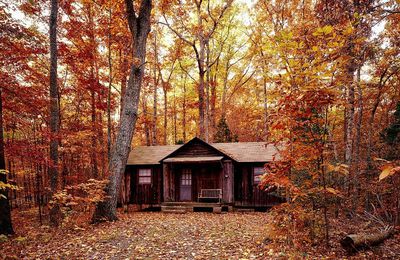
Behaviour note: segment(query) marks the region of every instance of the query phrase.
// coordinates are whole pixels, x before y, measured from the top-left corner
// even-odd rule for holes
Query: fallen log
[[[360,249],[369,248],[373,246],[377,245],[381,243],[386,239],[390,237],[393,233],[393,229],[391,228],[389,229],[385,229],[385,230],[370,234],[352,234],[348,235],[342,239],[341,239],[340,243],[344,249],[345,249],[350,252],[353,252]]]

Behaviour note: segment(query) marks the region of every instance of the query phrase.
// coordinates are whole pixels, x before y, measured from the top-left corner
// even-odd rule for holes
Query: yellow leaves
[[[5,183],[1,181],[0,182],[0,190],[10,189],[11,190],[19,190],[19,188],[15,185],[13,185],[9,183]],[[0,196],[0,197],[4,197],[5,196]]]
[[[331,187],[327,187],[325,188],[321,186],[315,188],[309,189],[308,194],[323,194],[330,195],[328,194],[335,196],[341,197],[342,195],[340,191]]]
[[[329,25],[327,25],[323,27],[322,30],[325,35],[332,33],[333,29],[333,27]]]
[[[27,239],[27,237],[19,236],[18,237],[14,239],[14,241],[19,242],[21,243],[26,241]]]
[[[60,205],[64,207],[69,207],[81,205],[89,205],[94,204],[105,199],[106,195],[104,188],[107,184],[109,180],[99,180],[89,179],[87,182],[72,186],[68,186],[63,190],[53,195],[53,199],[49,203],[52,205]]]
[[[381,158],[375,157],[373,159],[374,161],[387,163],[390,162],[386,160]]]
[[[344,164],[339,164],[335,165],[331,164],[327,163],[329,164],[326,164],[326,172],[329,173],[334,173],[332,172],[339,173],[345,175],[347,175],[349,172],[348,167],[349,169],[348,165]]]
[[[327,191],[332,194],[339,196],[340,195],[340,191],[337,190],[333,188],[329,187],[325,189],[327,190],[325,191]]]
[[[343,31],[343,35],[348,35],[352,34],[354,29],[353,28],[350,24],[348,27],[347,25],[347,28]]]
[[[312,34],[315,36],[325,36],[331,34],[333,31],[333,27],[329,25],[326,25],[326,26],[315,29],[317,30]]]
[[[393,168],[392,167],[387,165],[388,166],[383,167],[383,169],[380,174],[379,176],[379,180],[383,180],[385,178],[389,176]]]
[[[394,166],[390,164],[388,164],[384,166],[383,165],[382,170],[379,176],[379,181],[380,181],[386,178],[395,174],[400,173],[400,166]]]
[[[391,161],[388,161],[384,159],[380,158],[373,158],[374,161],[383,163],[383,165],[381,168],[381,172],[379,176],[379,181],[380,181],[395,174],[400,173],[400,166]]]

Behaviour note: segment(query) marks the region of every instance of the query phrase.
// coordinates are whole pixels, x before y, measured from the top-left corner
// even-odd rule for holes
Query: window
[[[192,180],[191,169],[183,169],[181,177],[181,185],[186,186],[191,186],[192,182]]]
[[[151,184],[151,169],[139,169],[139,179],[138,183],[141,184]]]
[[[253,170],[254,181],[253,179],[254,184],[259,184],[261,181],[261,177],[265,172],[263,167],[254,167]]]

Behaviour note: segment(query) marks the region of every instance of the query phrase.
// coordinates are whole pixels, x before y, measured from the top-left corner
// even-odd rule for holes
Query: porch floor
[[[232,208],[226,205],[226,204],[215,202],[164,202],[162,203],[161,204],[161,210],[162,212],[171,213],[182,213],[191,212],[195,211],[195,208],[207,208],[211,209],[215,213],[221,213],[224,206],[228,212]]]

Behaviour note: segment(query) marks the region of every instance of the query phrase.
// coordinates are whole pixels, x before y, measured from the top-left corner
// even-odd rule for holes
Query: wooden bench
[[[218,202],[221,202],[222,198],[222,189],[201,189],[198,195],[198,201],[200,201],[200,199],[218,199]]]

